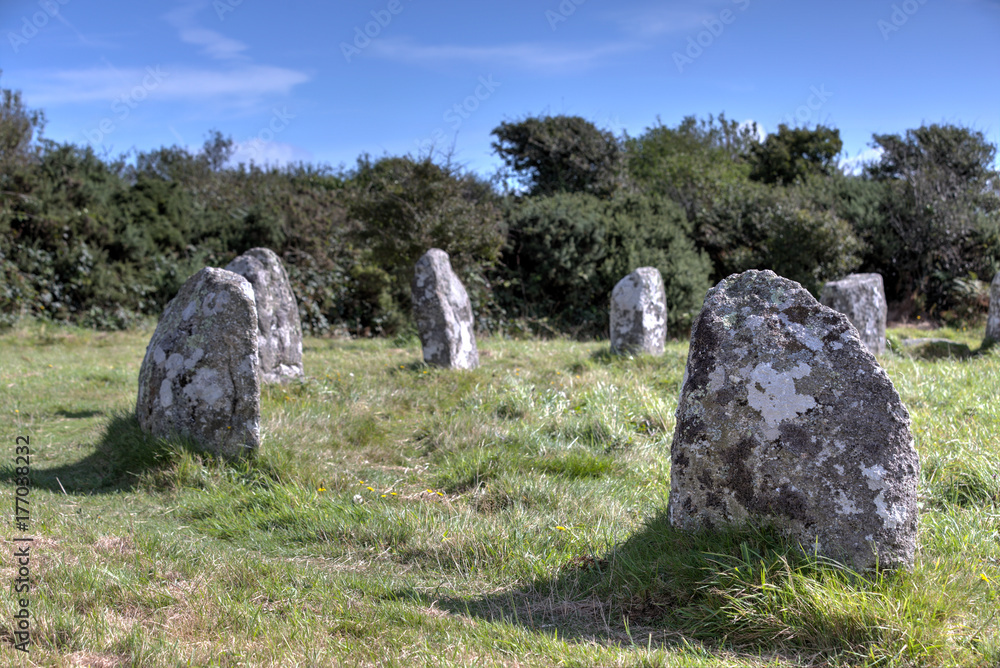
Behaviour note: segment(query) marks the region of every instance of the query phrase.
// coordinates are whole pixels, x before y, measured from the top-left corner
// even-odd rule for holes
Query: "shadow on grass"
[[[54,413],[61,417],[75,419],[88,418],[105,415],[104,411],[96,410],[69,411],[63,410],[59,410]]]
[[[201,457],[206,456],[194,443],[179,439],[166,439],[154,437],[142,431],[134,414],[123,413],[112,414],[93,452],[77,462],[46,469],[31,467],[31,482],[33,487],[77,495],[112,493],[131,490],[144,474],[171,465],[179,453],[186,450]],[[14,469],[8,466],[0,469],[0,482],[11,482],[16,478]],[[83,411],[80,415],[68,413],[67,417],[90,417],[90,411]]]
[[[916,339],[904,339],[893,344],[893,349],[906,356],[930,361],[955,360],[965,361],[988,355],[998,342],[990,340],[984,340],[978,349],[972,349],[968,344],[939,338],[918,338]]]
[[[541,578],[517,588],[481,596],[464,596],[456,591],[403,589],[392,592],[391,597],[494,623],[514,624],[539,633],[574,641],[701,653],[708,652],[755,659],[754,663],[824,654],[828,659],[857,651],[872,639],[845,632],[845,637],[816,640],[815,634],[803,633],[796,643],[794,623],[782,629],[782,622],[756,624],[741,618],[732,601],[742,596],[751,601],[792,573],[818,578],[836,577],[861,591],[876,586],[873,579],[840,568],[830,562],[806,556],[798,545],[771,529],[754,529],[687,532],[671,528],[665,512],[649,520],[644,528],[603,555],[582,554],[568,561],[553,578]]]

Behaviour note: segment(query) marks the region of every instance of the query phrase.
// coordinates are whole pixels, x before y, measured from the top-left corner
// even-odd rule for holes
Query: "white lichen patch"
[[[762,415],[768,428],[764,436],[770,439],[777,438],[777,427],[783,421],[797,416],[815,407],[817,403],[811,395],[798,394],[794,381],[808,375],[811,370],[807,364],[800,362],[793,368],[784,372],[775,371],[769,361],[757,365],[751,372],[747,381],[748,404]]]
[[[823,347],[823,341],[804,325],[791,321],[784,312],[780,312],[776,315],[782,323],[795,337],[800,343],[814,352],[819,352]]]
[[[837,506],[837,512],[840,514],[860,514],[862,511],[858,508],[853,499],[846,495],[843,490],[837,490],[834,496],[834,501]]]

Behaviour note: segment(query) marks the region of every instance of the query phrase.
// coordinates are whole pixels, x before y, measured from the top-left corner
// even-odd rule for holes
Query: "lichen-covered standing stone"
[[[140,370],[136,412],[141,429],[158,436],[183,435],[199,443],[209,452],[231,460],[254,454],[260,443],[260,387],[258,377],[257,318],[253,291],[248,281],[238,274],[220,269],[206,267],[191,277],[167,305],[150,341]]]
[[[634,271],[618,282],[612,291],[610,313],[610,338],[612,351],[619,354],[645,353],[659,355],[663,353],[667,329],[667,307],[663,279],[658,269],[651,267],[642,267]]]
[[[474,321],[471,306],[466,290],[452,269],[447,252],[432,247],[416,262],[412,287],[412,294],[414,313],[422,345],[423,357],[426,363],[447,368],[472,369],[478,367],[479,359],[474,332]]]
[[[750,271],[730,276],[711,289],[694,324],[673,439],[669,515],[672,526],[692,528],[753,523],[775,525],[805,548],[860,570],[912,566],[917,526],[917,484],[919,464],[909,427],[909,416],[890,380],[844,315],[819,304],[802,286],[768,271]]]
[[[992,280],[990,290],[990,297],[984,343],[996,342],[1000,342],[1000,272],[998,272]]]
[[[847,316],[850,321],[858,331],[862,341],[873,355],[879,355],[885,352],[887,307],[882,276],[877,273],[852,274],[842,279],[825,283],[819,302]]]
[[[263,383],[278,383],[302,376],[302,329],[296,299],[286,272],[278,255],[268,248],[253,248],[233,260],[225,269],[241,275],[248,280],[253,288],[258,320],[258,348],[261,378]]]

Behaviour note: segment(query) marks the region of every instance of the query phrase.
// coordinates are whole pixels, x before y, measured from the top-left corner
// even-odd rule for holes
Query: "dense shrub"
[[[690,228],[680,208],[665,198],[626,193],[605,201],[587,193],[563,193],[550,196],[531,197],[513,201],[507,210],[509,238],[503,252],[503,271],[497,283],[498,298],[510,316],[548,323],[551,328],[578,335],[607,336],[609,295],[616,282],[639,266],[654,266],[662,272],[666,289],[672,329],[677,332],[689,325],[691,316],[698,310],[709,286],[710,265],[707,256],[697,251],[690,236]]]

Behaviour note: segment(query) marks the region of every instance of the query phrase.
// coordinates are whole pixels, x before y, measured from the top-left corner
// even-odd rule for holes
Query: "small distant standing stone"
[[[912,567],[916,542],[918,458],[909,428],[910,418],[887,374],[866,350],[845,316],[818,303],[802,286],[768,271],[750,271],[730,276],[711,289],[694,324],[673,439],[669,515],[671,525],[687,529],[751,523],[776,525],[805,549],[859,569]]]
[[[286,272],[278,255],[268,248],[253,248],[233,260],[225,269],[241,275],[249,281],[254,291],[258,322],[258,347],[262,383],[278,383],[303,376],[302,353],[302,332],[297,303]]]
[[[234,272],[206,267],[190,278],[166,307],[147,348],[140,371],[136,413],[141,429],[157,436],[181,435],[195,440],[211,453],[230,459],[254,455],[260,443],[260,389],[258,377],[257,317],[253,289],[248,281]]]
[[[610,314],[610,336],[612,352],[619,354],[644,353],[658,355],[663,354],[667,330],[667,307],[663,279],[658,269],[651,267],[641,267],[620,280],[612,291]]]
[[[885,352],[887,307],[882,276],[876,272],[865,274],[852,274],[840,280],[828,282],[823,288],[820,299],[821,303],[847,316],[851,323],[858,330],[861,340],[873,355],[880,355]]]
[[[472,308],[465,288],[453,271],[447,253],[442,250],[434,248],[426,252],[416,264],[412,286],[413,307],[422,347],[424,361],[429,364],[448,368],[471,369],[478,367],[479,358],[475,340]]]
[[[990,298],[984,342],[1000,342],[1000,272],[998,272],[992,280],[990,291]]]

